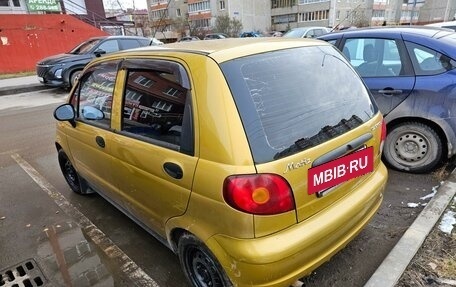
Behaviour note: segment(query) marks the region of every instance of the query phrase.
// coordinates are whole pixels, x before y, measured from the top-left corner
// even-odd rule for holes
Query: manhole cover
[[[34,260],[31,259],[0,271],[0,287],[31,287],[44,286],[45,279],[41,271],[38,266]]]

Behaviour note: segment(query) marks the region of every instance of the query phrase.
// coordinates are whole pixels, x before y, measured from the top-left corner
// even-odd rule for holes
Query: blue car
[[[382,27],[351,30],[327,34],[318,38],[330,42],[340,50],[363,79],[384,115],[388,132],[383,151],[385,163],[396,169],[416,173],[429,172],[435,169],[446,159],[456,154],[456,33],[441,29],[428,27]]]

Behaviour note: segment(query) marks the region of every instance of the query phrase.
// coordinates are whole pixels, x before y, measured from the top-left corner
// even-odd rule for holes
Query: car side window
[[[188,80],[182,81],[182,76],[187,79],[186,75],[182,75],[184,70],[174,68],[179,64],[173,63],[168,67],[166,61],[158,61],[156,66],[148,64],[146,68],[137,67],[127,68],[127,80],[123,98],[123,117],[121,130],[127,134],[154,144],[189,154],[193,153],[193,135],[191,130],[190,101],[190,94],[188,84]]]
[[[410,42],[406,42],[406,46],[411,58],[414,69],[416,75],[420,76],[433,75],[439,74],[454,69],[456,66],[456,62],[447,56],[440,53],[429,48]]]
[[[76,110],[76,119],[83,122],[101,127],[106,129],[110,128],[110,124],[112,104],[112,99],[119,61],[109,61],[91,67],[83,76],[80,80],[77,88],[70,101]]]
[[[350,62],[362,77],[388,77],[401,75],[403,65],[396,40],[390,39],[358,38],[347,39],[343,48],[343,52],[350,61]]]
[[[122,39],[121,41],[120,39],[121,49],[123,50],[128,49],[137,48],[141,46],[139,41],[135,39]]]
[[[119,45],[117,40],[108,40],[100,44],[100,46],[96,49],[98,50],[102,50],[106,52],[107,53],[115,52],[120,50]]]

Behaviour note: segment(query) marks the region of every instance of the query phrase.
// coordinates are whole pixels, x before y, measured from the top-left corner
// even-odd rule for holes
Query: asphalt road
[[[81,196],[72,193],[60,173],[54,143],[54,130],[55,122],[52,115],[53,109],[65,100],[67,93],[58,89],[0,97],[0,276],[22,264],[33,264],[37,268],[32,268],[33,278],[40,278],[51,286],[135,286],[154,286],[181,287],[187,285],[176,256],[133,222],[97,195]],[[415,218],[427,201],[419,198],[432,192],[433,187],[438,186],[440,179],[435,174],[415,175],[391,171],[382,207],[367,228],[341,252],[302,281],[307,286],[363,286]],[[416,207],[408,207],[408,203],[421,203]],[[15,279],[21,280],[20,273]]]

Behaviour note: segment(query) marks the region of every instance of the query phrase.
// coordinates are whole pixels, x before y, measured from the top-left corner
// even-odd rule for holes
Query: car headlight
[[[57,69],[54,73],[54,76],[57,78],[62,78],[62,69],[61,68]]]

